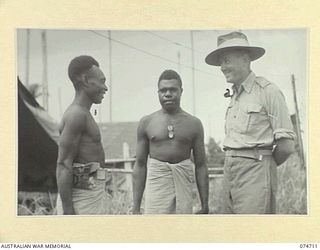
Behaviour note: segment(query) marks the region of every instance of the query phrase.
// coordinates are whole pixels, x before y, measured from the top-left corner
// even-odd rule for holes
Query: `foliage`
[[[18,215],[51,215],[56,213],[55,206],[56,196],[58,195],[49,193],[31,192],[19,192],[18,195]]]
[[[206,144],[206,149],[207,161],[208,165],[213,165],[217,166],[219,165],[222,167],[224,163],[224,153],[222,149],[219,144],[221,143],[215,141],[212,137],[210,137],[207,146]]]
[[[278,181],[277,204],[277,214],[307,214],[307,201],[306,168],[302,165],[298,154],[293,154],[285,163],[278,167]]]

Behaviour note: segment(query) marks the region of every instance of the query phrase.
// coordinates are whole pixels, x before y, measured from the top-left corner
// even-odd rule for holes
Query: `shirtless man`
[[[101,137],[98,127],[91,114],[90,109],[93,103],[97,104],[102,102],[105,93],[108,89],[105,83],[106,79],[96,60],[89,56],[80,56],[73,59],[69,64],[68,73],[69,77],[72,82],[75,89],[75,98],[64,114],[60,126],[59,150],[57,164],[57,181],[59,194],[62,202],[62,207],[57,206],[58,214],[103,214],[105,211],[104,196],[105,188],[104,177],[101,178],[101,173],[104,173],[100,167],[104,165],[105,157],[101,141]],[[97,174],[99,170],[100,176],[97,180]],[[78,176],[74,175],[78,172]]]
[[[139,214],[142,197],[146,186],[145,209],[145,214],[160,214],[181,213],[188,214],[192,213],[192,184],[194,179],[193,164],[190,159],[191,152],[193,152],[195,168],[195,174],[197,186],[199,191],[202,209],[197,213],[208,213],[208,171],[205,161],[204,134],[202,125],[200,120],[182,110],[180,106],[180,100],[183,89],[180,76],[174,70],[166,70],[161,75],[158,82],[158,96],[162,109],[142,118],[138,127],[138,136],[136,158],[133,174],[133,214]]]

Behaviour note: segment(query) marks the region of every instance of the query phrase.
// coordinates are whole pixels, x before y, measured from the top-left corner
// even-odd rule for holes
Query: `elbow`
[[[134,165],[133,170],[133,174],[132,172],[133,179],[139,178],[139,176],[140,176],[146,172],[146,161],[140,160],[137,159]]]
[[[66,161],[62,161],[58,159],[57,164],[57,166],[56,170],[57,176],[61,176],[59,175],[67,173],[70,174],[74,173],[73,172],[72,162],[71,164],[70,162],[65,160]]]
[[[146,168],[147,160],[145,159],[137,158],[134,165],[134,170],[136,170]]]
[[[203,160],[199,160],[201,161],[196,161],[195,164],[196,170],[200,170],[203,171],[207,170],[207,165],[205,161]]]
[[[204,163],[200,163],[202,164],[196,164],[196,169],[195,167],[196,175],[201,175],[208,176],[208,168],[206,164]]]

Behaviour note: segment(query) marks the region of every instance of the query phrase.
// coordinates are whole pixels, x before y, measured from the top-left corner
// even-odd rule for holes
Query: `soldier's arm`
[[[147,160],[149,153],[149,141],[146,134],[146,118],[142,118],[140,122],[137,131],[137,141],[136,156],[136,160],[133,171],[133,214],[140,214],[140,208],[146,181],[147,167]]]
[[[276,145],[273,152],[273,156],[278,166],[279,165],[280,165],[286,161],[291,154],[295,152],[295,147],[293,139],[281,138],[277,140],[276,141]]]
[[[74,214],[74,209],[72,201],[73,172],[73,162],[76,155],[78,151],[80,139],[85,127],[86,121],[86,115],[81,112],[70,114],[64,119],[64,126],[59,139],[59,145],[57,165],[56,173],[57,179],[58,189],[61,198],[64,214]]]
[[[208,180],[208,171],[206,163],[205,151],[204,144],[204,132],[203,127],[200,120],[197,120],[196,129],[196,136],[193,142],[193,154],[194,158],[195,168],[196,181],[198,189],[201,202],[201,210],[196,213],[201,214],[206,214],[209,212],[208,201],[208,192],[209,187]]]
[[[271,84],[265,87],[266,97],[266,107],[269,118],[273,131],[276,146],[274,150],[273,155],[278,166],[285,162],[290,155],[295,151],[294,142],[295,136],[289,113],[285,99],[285,98],[280,90],[275,85]]]

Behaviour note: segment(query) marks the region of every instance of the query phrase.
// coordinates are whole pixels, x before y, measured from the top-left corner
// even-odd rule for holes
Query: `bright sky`
[[[67,75],[67,68],[71,59],[79,55],[87,54],[96,58],[107,77],[112,89],[112,121],[139,121],[141,117],[151,113],[160,108],[157,93],[157,80],[164,69],[172,69],[178,71],[182,78],[184,91],[181,104],[183,109],[192,114],[193,110],[192,67],[191,32],[187,30],[177,31],[129,31],[115,30],[111,31],[112,40],[111,61],[111,75],[109,64],[109,42],[107,30],[46,30],[47,40],[49,102],[48,112],[55,119],[59,121],[63,112],[72,101],[74,94],[74,89]],[[306,132],[307,119],[306,115],[307,101],[308,32],[304,29],[294,29],[290,30],[242,30],[247,36],[251,45],[265,47],[266,55],[256,61],[252,62],[252,68],[256,75],[263,76],[278,85],[284,94],[291,114],[295,112],[291,79],[291,74],[295,74],[298,101],[302,130]],[[205,130],[206,142],[209,136],[218,141],[222,141],[224,137],[224,116],[229,100],[223,97],[226,88],[232,87],[226,81],[219,68],[208,65],[204,62],[205,56],[217,47],[217,36],[230,32],[230,30],[193,31],[194,49],[194,59],[195,115],[201,119]],[[42,82],[43,72],[41,34],[42,30],[30,30],[30,53],[29,84]],[[26,30],[20,28],[17,32],[17,73],[23,83],[26,83]],[[104,100],[98,109],[96,120],[105,122],[109,121],[110,94],[105,96]],[[42,105],[42,96],[37,99]],[[59,105],[59,91],[61,95],[61,102]]]

